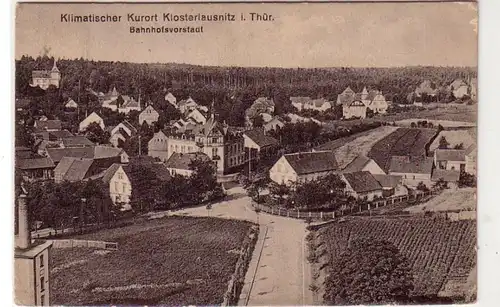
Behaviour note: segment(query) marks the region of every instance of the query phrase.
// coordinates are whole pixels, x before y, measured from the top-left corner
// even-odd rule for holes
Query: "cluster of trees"
[[[476,68],[422,67],[390,68],[341,68],[307,69],[218,67],[199,66],[182,64],[144,64],[85,60],[81,58],[72,60],[62,59],[57,62],[62,75],[62,80],[59,89],[52,87],[45,91],[29,87],[32,71],[39,69],[51,69],[54,59],[47,56],[34,58],[29,56],[24,56],[16,62],[16,97],[38,97],[45,114],[63,115],[62,101],[70,97],[78,97],[78,102],[88,111],[99,107],[96,97],[85,90],[90,88],[98,92],[108,92],[114,85],[121,92],[136,98],[141,94],[142,101],[151,101],[155,106],[164,103],[165,90],[169,90],[179,99],[184,99],[190,96],[202,105],[209,106],[214,98],[220,118],[235,126],[241,126],[244,121],[244,110],[248,108],[257,97],[264,96],[274,98],[277,114],[284,114],[294,110],[289,101],[290,96],[323,97],[332,101],[348,86],[359,92],[365,86],[378,89],[386,93],[386,98],[396,103],[406,103],[408,95],[425,79],[433,80],[437,85],[447,85],[457,78],[467,79],[469,75],[476,76]]]
[[[86,182],[69,182],[55,183],[50,181],[30,183],[26,184],[28,207],[30,220],[32,224],[36,221],[43,223],[44,227],[52,227],[56,232],[70,227],[74,228],[81,227],[88,224],[102,224],[114,221],[118,213],[117,208],[113,205],[108,192],[102,182],[98,180],[90,180]]]
[[[172,209],[199,204],[206,201],[211,201],[223,197],[225,193],[221,184],[217,182],[216,171],[215,165],[209,161],[204,161],[200,159],[194,159],[189,166],[193,173],[188,177],[177,174],[173,175],[171,180],[158,187],[156,195],[158,196],[157,207],[165,209]]]
[[[462,143],[457,144],[451,148],[450,147],[449,148],[450,144],[447,140],[445,136],[441,136],[438,147],[440,149],[464,149],[464,144]]]

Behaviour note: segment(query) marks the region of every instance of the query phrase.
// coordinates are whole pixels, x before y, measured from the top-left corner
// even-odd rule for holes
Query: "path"
[[[312,293],[309,289],[310,281],[310,267],[306,259],[306,250],[305,237],[307,233],[304,221],[269,215],[263,213],[257,214],[252,210],[250,198],[243,195],[244,191],[240,188],[234,188],[230,192],[229,200],[214,204],[209,213],[205,207],[191,208],[174,212],[171,214],[178,215],[207,216],[249,220],[254,222],[258,221],[261,226],[261,234],[263,238],[263,247],[259,248],[258,241],[245,281],[245,288],[249,289],[249,295],[247,305],[253,306],[260,305],[313,305]],[[245,303],[245,299],[241,299],[240,303]],[[267,226],[267,234],[263,230]],[[253,286],[251,283],[253,278]]]

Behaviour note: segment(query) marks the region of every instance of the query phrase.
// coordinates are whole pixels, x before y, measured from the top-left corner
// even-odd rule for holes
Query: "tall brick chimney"
[[[18,247],[22,249],[28,249],[31,245],[31,233],[29,225],[28,214],[27,201],[27,197],[23,192],[18,199],[18,244],[17,242]]]

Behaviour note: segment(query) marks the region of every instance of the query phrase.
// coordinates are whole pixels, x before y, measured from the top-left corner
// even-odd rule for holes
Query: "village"
[[[205,97],[203,104],[194,99],[188,92],[165,87],[158,90],[163,96],[153,101],[139,90],[129,93],[114,84],[105,93],[78,82],[78,90],[60,96],[57,107],[68,121],[38,108],[28,96],[16,98],[16,141],[15,154],[16,189],[20,191],[16,199],[16,209],[30,211],[30,223],[20,216],[17,222],[30,239],[22,244],[28,248],[32,239],[59,241],[76,241],[90,237],[95,241],[111,242],[107,235],[98,235],[103,228],[147,226],[150,219],[158,224],[158,219],[192,215],[215,219],[220,218],[251,221],[256,253],[263,251],[262,232],[279,235],[279,226],[299,234],[309,233],[307,246],[294,245],[301,260],[310,267],[296,279],[310,278],[309,292],[300,299],[316,304],[328,297],[322,279],[326,278],[320,260],[313,257],[321,239],[314,229],[305,228],[342,219],[356,225],[338,224],[332,227],[359,227],[359,220],[374,216],[371,224],[388,215],[402,215],[416,228],[423,227],[430,233],[449,223],[450,237],[455,230],[462,240],[446,253],[446,262],[436,264],[436,272],[446,271],[435,284],[427,285],[424,280],[438,278],[427,269],[417,276],[414,297],[428,296],[428,300],[467,300],[466,286],[475,267],[474,244],[476,181],[477,134],[474,115],[477,104],[477,78],[467,75],[437,86],[434,80],[424,79],[408,93],[403,103],[387,100],[387,93],[369,84],[348,86],[333,99],[322,96],[289,96],[287,101],[278,106],[273,95],[260,95],[244,110],[241,125],[230,125],[222,118],[219,97]],[[231,292],[244,294],[224,296],[227,304],[273,304],[298,289],[292,288],[268,299],[248,287],[260,273],[254,256],[248,254],[244,260],[252,273],[239,272],[242,286]],[[51,70],[33,70],[28,90],[45,93],[61,91],[64,75],[54,58]],[[53,289],[51,294],[42,288],[34,294],[36,302],[63,304],[94,303],[129,303],[105,297],[103,301],[89,300],[89,293],[66,297],[62,288]],[[57,272],[72,270],[72,263],[56,265],[70,256],[56,258],[59,248],[53,248]],[[174,299],[174,303],[212,304],[211,298],[203,297],[187,302]],[[275,281],[255,281],[255,288],[267,287],[285,277],[277,273]],[[81,259],[89,252],[71,248],[72,258]],[[403,244],[410,232],[398,229],[398,244]],[[69,273],[51,273],[60,285]],[[80,101],[84,95],[96,103],[92,109]],[[453,260],[460,252],[469,257],[464,263]],[[455,277],[449,267],[458,267],[461,273]],[[186,229],[182,219],[171,221]],[[414,254],[409,256],[416,264],[421,265]],[[224,98],[230,103],[236,99],[234,95]],[[439,226],[432,225],[431,219],[439,219]],[[279,266],[277,258],[270,262]],[[424,249],[415,253],[429,253]],[[48,284],[47,276],[41,283]]]

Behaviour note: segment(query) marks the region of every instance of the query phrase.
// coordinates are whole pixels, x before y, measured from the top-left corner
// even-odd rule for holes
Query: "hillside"
[[[420,218],[386,218],[382,219],[376,218],[360,218],[330,225],[319,230],[320,237],[327,247],[329,265],[335,265],[335,260],[347,247],[349,241],[361,237],[373,237],[379,240],[387,240],[395,244],[403,255],[407,257],[414,273],[414,284],[415,288],[411,295],[416,297],[435,298],[447,283],[452,279],[456,289],[458,284],[463,284],[467,283],[469,275],[476,263],[476,253],[475,249],[476,237],[476,222],[472,220],[450,222],[443,219]],[[448,296],[459,297],[465,296],[465,293],[450,293],[448,288]]]

